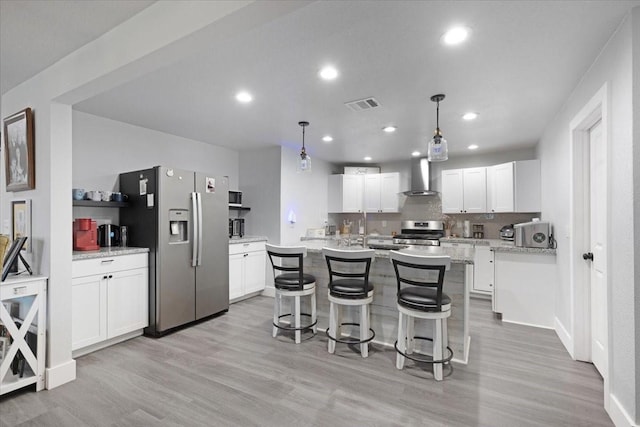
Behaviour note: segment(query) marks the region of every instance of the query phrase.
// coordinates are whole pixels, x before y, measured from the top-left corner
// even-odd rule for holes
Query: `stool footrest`
[[[303,326],[302,326],[298,328],[291,326],[282,326],[279,324],[273,323],[273,326],[282,330],[293,331],[305,331],[311,329],[317,324],[317,320],[311,324]],[[291,316],[292,314],[291,313],[287,313],[279,316],[279,319],[283,317]],[[300,316],[312,317],[312,315],[307,313],[300,313]]]
[[[398,341],[396,340],[394,344],[395,349],[398,353],[407,358],[416,362],[420,362],[425,363],[434,364],[438,363],[447,364],[450,362],[453,357],[453,353],[452,349],[448,346],[446,347],[449,354],[446,358],[439,360],[435,360],[430,356],[426,355],[418,357],[404,353],[398,349]],[[414,336],[413,339],[418,339],[422,340],[433,341],[433,339],[426,337]]]
[[[328,338],[333,341],[340,343],[349,344],[362,344],[367,343],[371,341],[375,338],[375,332],[372,328],[368,328],[371,333],[371,336],[365,340],[361,340],[354,338],[347,338],[343,339],[330,336],[328,327],[325,332]],[[361,325],[358,323],[341,323],[340,326],[346,325],[357,326]]]

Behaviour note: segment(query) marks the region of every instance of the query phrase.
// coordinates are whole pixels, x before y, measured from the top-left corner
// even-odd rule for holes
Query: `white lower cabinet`
[[[494,251],[488,246],[481,246],[475,245],[474,264],[474,277],[473,290],[480,293],[491,295],[493,291],[495,274],[494,271]]]
[[[234,302],[248,295],[256,293],[264,290],[266,282],[265,267],[266,259],[265,242],[251,242],[245,243],[230,244],[229,251],[229,296],[230,302]]]
[[[99,344],[132,332],[140,331],[148,325],[148,310],[149,306],[148,291],[148,253],[73,261],[71,315],[72,313],[72,351],[80,349]]]

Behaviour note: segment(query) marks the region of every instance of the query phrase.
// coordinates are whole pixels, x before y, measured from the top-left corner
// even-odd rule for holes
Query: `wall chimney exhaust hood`
[[[427,158],[422,158],[418,159],[412,159],[411,170],[411,190],[403,192],[404,195],[412,197],[419,196],[433,196],[438,194],[437,192],[430,189],[430,165]]]

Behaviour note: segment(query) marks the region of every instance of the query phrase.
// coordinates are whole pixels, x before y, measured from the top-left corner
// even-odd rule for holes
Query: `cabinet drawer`
[[[0,300],[4,300],[8,299],[19,298],[25,296],[34,295],[38,294],[41,290],[42,285],[44,281],[32,281],[20,281],[19,283],[7,284],[5,281],[0,288]]]
[[[261,251],[265,250],[265,244],[264,240],[259,242],[241,243],[235,243],[229,245],[229,255],[239,254],[241,253],[257,251]]]
[[[144,268],[148,267],[148,253],[112,256],[85,260],[72,261],[72,277],[74,278],[97,274],[101,274],[109,272],[128,270],[138,268]]]

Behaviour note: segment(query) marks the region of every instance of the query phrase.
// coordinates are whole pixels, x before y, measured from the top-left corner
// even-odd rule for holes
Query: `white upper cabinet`
[[[329,175],[328,196],[328,213],[356,213],[363,212],[363,201],[364,179],[363,175],[339,174],[341,175]]]
[[[442,187],[441,196],[443,213],[483,213],[487,211],[486,170],[485,167],[475,168],[447,170],[442,172]]]
[[[540,164],[540,160],[528,160],[526,161],[515,161],[490,167],[488,186],[489,191],[487,199],[489,204],[489,211],[498,213],[503,212],[541,212]]]
[[[400,174],[396,172],[393,173],[371,174],[364,175],[364,211],[372,213],[398,213],[399,211]]]

